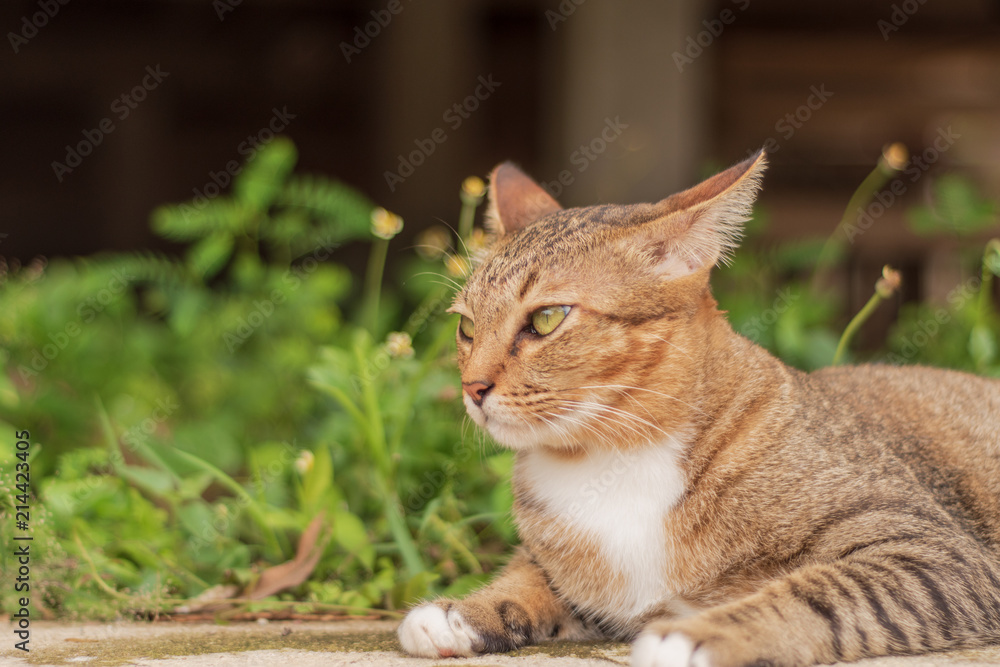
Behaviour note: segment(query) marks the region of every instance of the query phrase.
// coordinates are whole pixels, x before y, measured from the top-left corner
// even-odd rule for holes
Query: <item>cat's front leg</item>
[[[503,652],[558,636],[573,637],[572,629],[579,625],[565,605],[554,594],[544,573],[532,560],[527,552],[521,549],[493,582],[462,600],[440,599],[414,607],[404,619],[397,632],[404,651],[412,655],[424,657],[466,657],[482,653]]]

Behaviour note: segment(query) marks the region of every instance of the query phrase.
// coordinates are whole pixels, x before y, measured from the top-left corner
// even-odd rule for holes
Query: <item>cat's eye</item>
[[[460,322],[459,328],[462,335],[466,338],[470,340],[474,338],[474,329],[475,329],[473,321],[469,318],[463,315]]]
[[[530,332],[543,336],[552,333],[565,318],[570,311],[570,306],[547,306],[534,311],[531,316],[531,321]]]

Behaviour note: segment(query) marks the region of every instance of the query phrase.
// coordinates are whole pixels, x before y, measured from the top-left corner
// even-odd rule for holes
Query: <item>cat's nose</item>
[[[469,396],[477,406],[481,406],[486,395],[494,385],[481,382],[472,382],[470,383],[463,383],[463,389]]]

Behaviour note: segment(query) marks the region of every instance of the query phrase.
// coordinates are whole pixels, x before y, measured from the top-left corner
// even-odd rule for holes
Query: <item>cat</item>
[[[522,544],[493,582],[462,600],[439,599],[411,609],[397,631],[408,654],[438,658],[506,651],[551,639],[631,639],[635,667],[803,666],[894,654],[913,654],[1000,642],[1000,382],[946,370],[868,365],[799,372],[733,331],[710,292],[709,272],[733,253],[755,200],[767,159],[761,153],[657,204],[564,209],[529,177],[507,162],[492,172],[488,216],[497,240],[453,301],[458,316],[457,351],[467,411],[499,444],[515,451],[514,512]]]

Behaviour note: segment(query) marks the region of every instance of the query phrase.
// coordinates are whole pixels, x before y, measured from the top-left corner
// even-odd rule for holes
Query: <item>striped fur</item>
[[[454,310],[475,322],[475,340],[457,336],[462,382],[487,392],[466,391],[466,406],[473,419],[517,455],[514,482],[516,516],[523,545],[494,583],[462,600],[440,600],[409,615],[398,631],[404,650],[433,657],[500,651],[556,637],[636,639],[633,661],[638,667],[774,665],[787,667],[1000,643],[1000,383],[948,370],[877,366],[826,369],[809,375],[794,370],[732,331],[709,292],[709,271],[733,246],[764,169],[762,154],[659,204],[556,210],[506,165],[497,170],[492,187],[496,225],[515,218],[455,300]],[[569,314],[550,335],[530,331],[530,314],[542,306],[570,306]],[[516,197],[495,192],[507,180],[516,184]]]

